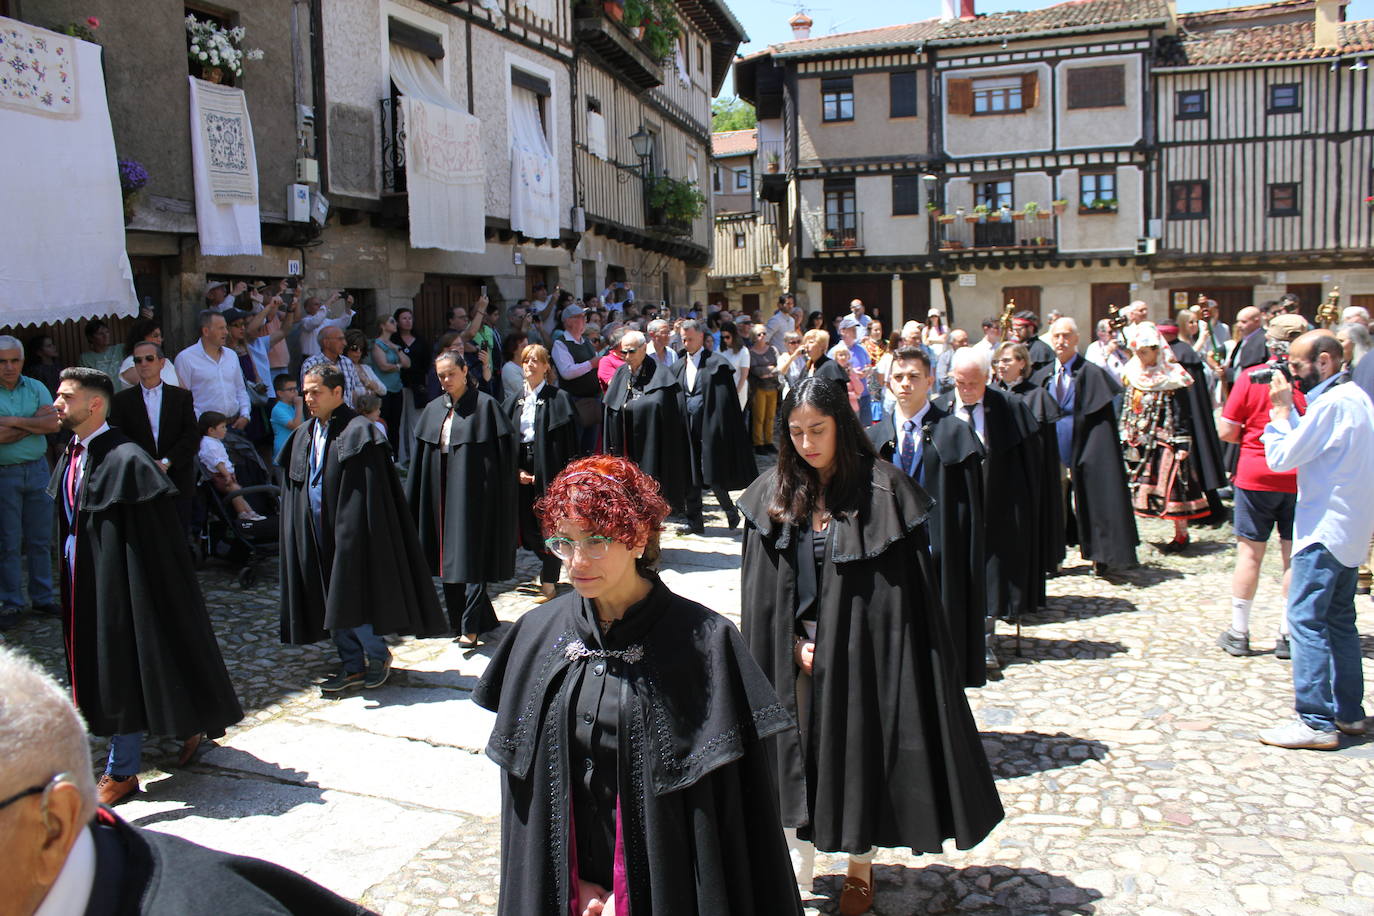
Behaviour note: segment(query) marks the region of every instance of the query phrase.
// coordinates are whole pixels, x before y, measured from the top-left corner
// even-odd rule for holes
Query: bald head
[[[1260,327],[1262,320],[1262,312],[1254,306],[1247,306],[1238,312],[1235,319],[1235,327],[1239,338],[1244,338]]]

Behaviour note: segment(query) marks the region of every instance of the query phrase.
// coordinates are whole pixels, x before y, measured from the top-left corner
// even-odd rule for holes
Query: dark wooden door
[[[885,325],[891,313],[891,281],[889,273],[872,276],[840,276],[832,278],[823,278],[822,308],[825,318],[825,328],[834,338],[835,332],[834,322],[838,317],[849,314],[849,303],[856,298],[864,303],[866,316],[883,320]]]
[[[1002,291],[1003,309],[1007,303],[1015,302],[1015,312],[1031,311],[1039,318],[1041,314],[1041,286],[1021,286],[1019,287],[1004,287]]]
[[[543,283],[551,294],[552,289],[548,282],[548,269],[544,267],[525,265],[526,286],[525,297],[532,299],[534,298],[534,290],[537,285]]]
[[[1315,325],[1317,311],[1324,300],[1323,286],[1319,283],[1310,283],[1306,284],[1287,284],[1285,292],[1299,296],[1300,313]]]
[[[1130,286],[1125,283],[1094,283],[1091,287],[1091,310],[1090,314],[1091,326],[1087,328],[1080,328],[1080,336],[1084,346],[1096,338],[1096,327],[1098,322],[1109,316],[1109,306],[1115,305],[1118,310],[1124,310],[1130,301]]]
[[[1217,302],[1221,320],[1229,326],[1233,325],[1236,314],[1241,309],[1253,304],[1253,286],[1210,286],[1205,288],[1181,289],[1171,289],[1169,300],[1170,306],[1168,314],[1172,317],[1185,306],[1190,307],[1196,304],[1200,293]]]
[[[760,295],[756,293],[747,293],[741,295],[742,306],[742,310],[752,316],[760,310]]]
[[[413,301],[416,332],[433,342],[447,330],[447,312],[455,306],[463,305],[470,313],[480,295],[482,282],[481,278],[440,275],[427,275],[418,294]]]
[[[926,276],[916,276],[904,275],[902,283],[902,322],[915,320],[924,324],[931,304],[930,289],[931,278]],[[900,331],[900,326],[885,326],[888,338]],[[892,323],[896,325],[897,317],[895,313],[891,316]]]

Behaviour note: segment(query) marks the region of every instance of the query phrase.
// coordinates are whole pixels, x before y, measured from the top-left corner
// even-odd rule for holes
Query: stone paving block
[[[367,692],[367,696],[353,695],[311,710],[307,716],[314,721],[361,729],[375,735],[412,739],[435,745],[445,745],[478,753],[485,747],[496,716],[472,702],[470,693],[445,687],[409,688],[389,685]]]

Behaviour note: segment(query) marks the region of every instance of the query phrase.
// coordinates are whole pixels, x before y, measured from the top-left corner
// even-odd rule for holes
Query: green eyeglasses
[[[565,561],[571,561],[579,547],[585,560],[599,560],[605,558],[614,539],[609,537],[593,535],[580,540],[575,540],[564,537],[553,537],[545,539],[546,547],[555,555]]]

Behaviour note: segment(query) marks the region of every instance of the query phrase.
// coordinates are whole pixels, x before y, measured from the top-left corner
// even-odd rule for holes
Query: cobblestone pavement
[[[1145,914],[1320,913],[1374,914],[1374,816],[1368,801],[1374,744],[1347,739],[1339,752],[1282,751],[1256,744],[1254,732],[1292,714],[1288,665],[1271,654],[1280,609],[1274,555],[1258,596],[1252,658],[1232,659],[1213,644],[1229,619],[1230,529],[1197,529],[1188,555],[1166,556],[1143,544],[1140,567],[1111,580],[1093,578],[1083,563],[1050,582],[1051,607],[1025,622],[1020,642],[1002,625],[1003,678],[969,694],[1007,811],[1007,820],[978,848],[925,857],[884,850],[876,867],[876,915],[964,912]],[[481,754],[491,717],[468,699],[486,657],[443,640],[397,642],[396,674],[384,688],[342,700],[322,700],[313,685],[335,662],[332,646],[284,647],[277,642],[275,573],[268,569],[253,590],[236,589],[231,569],[213,564],[201,574],[217,630],[248,717],[186,770],[171,771],[172,741],[150,743],[142,795],[120,808],[134,822],[220,848],[279,860],[386,915],[492,913],[498,888],[499,800],[495,769]],[[705,537],[666,537],[664,564],[668,585],[738,619],[738,532],[727,531],[718,512]],[[29,617],[6,636],[61,673],[61,649],[56,621]],[[492,587],[502,619],[511,620],[530,607],[534,562],[522,553],[518,580]],[[822,856],[807,913],[834,913],[844,862],[841,856]],[[1141,524],[1143,539],[1161,544],[1169,536],[1163,525]],[[1374,658],[1374,639],[1365,636],[1365,659]]]

